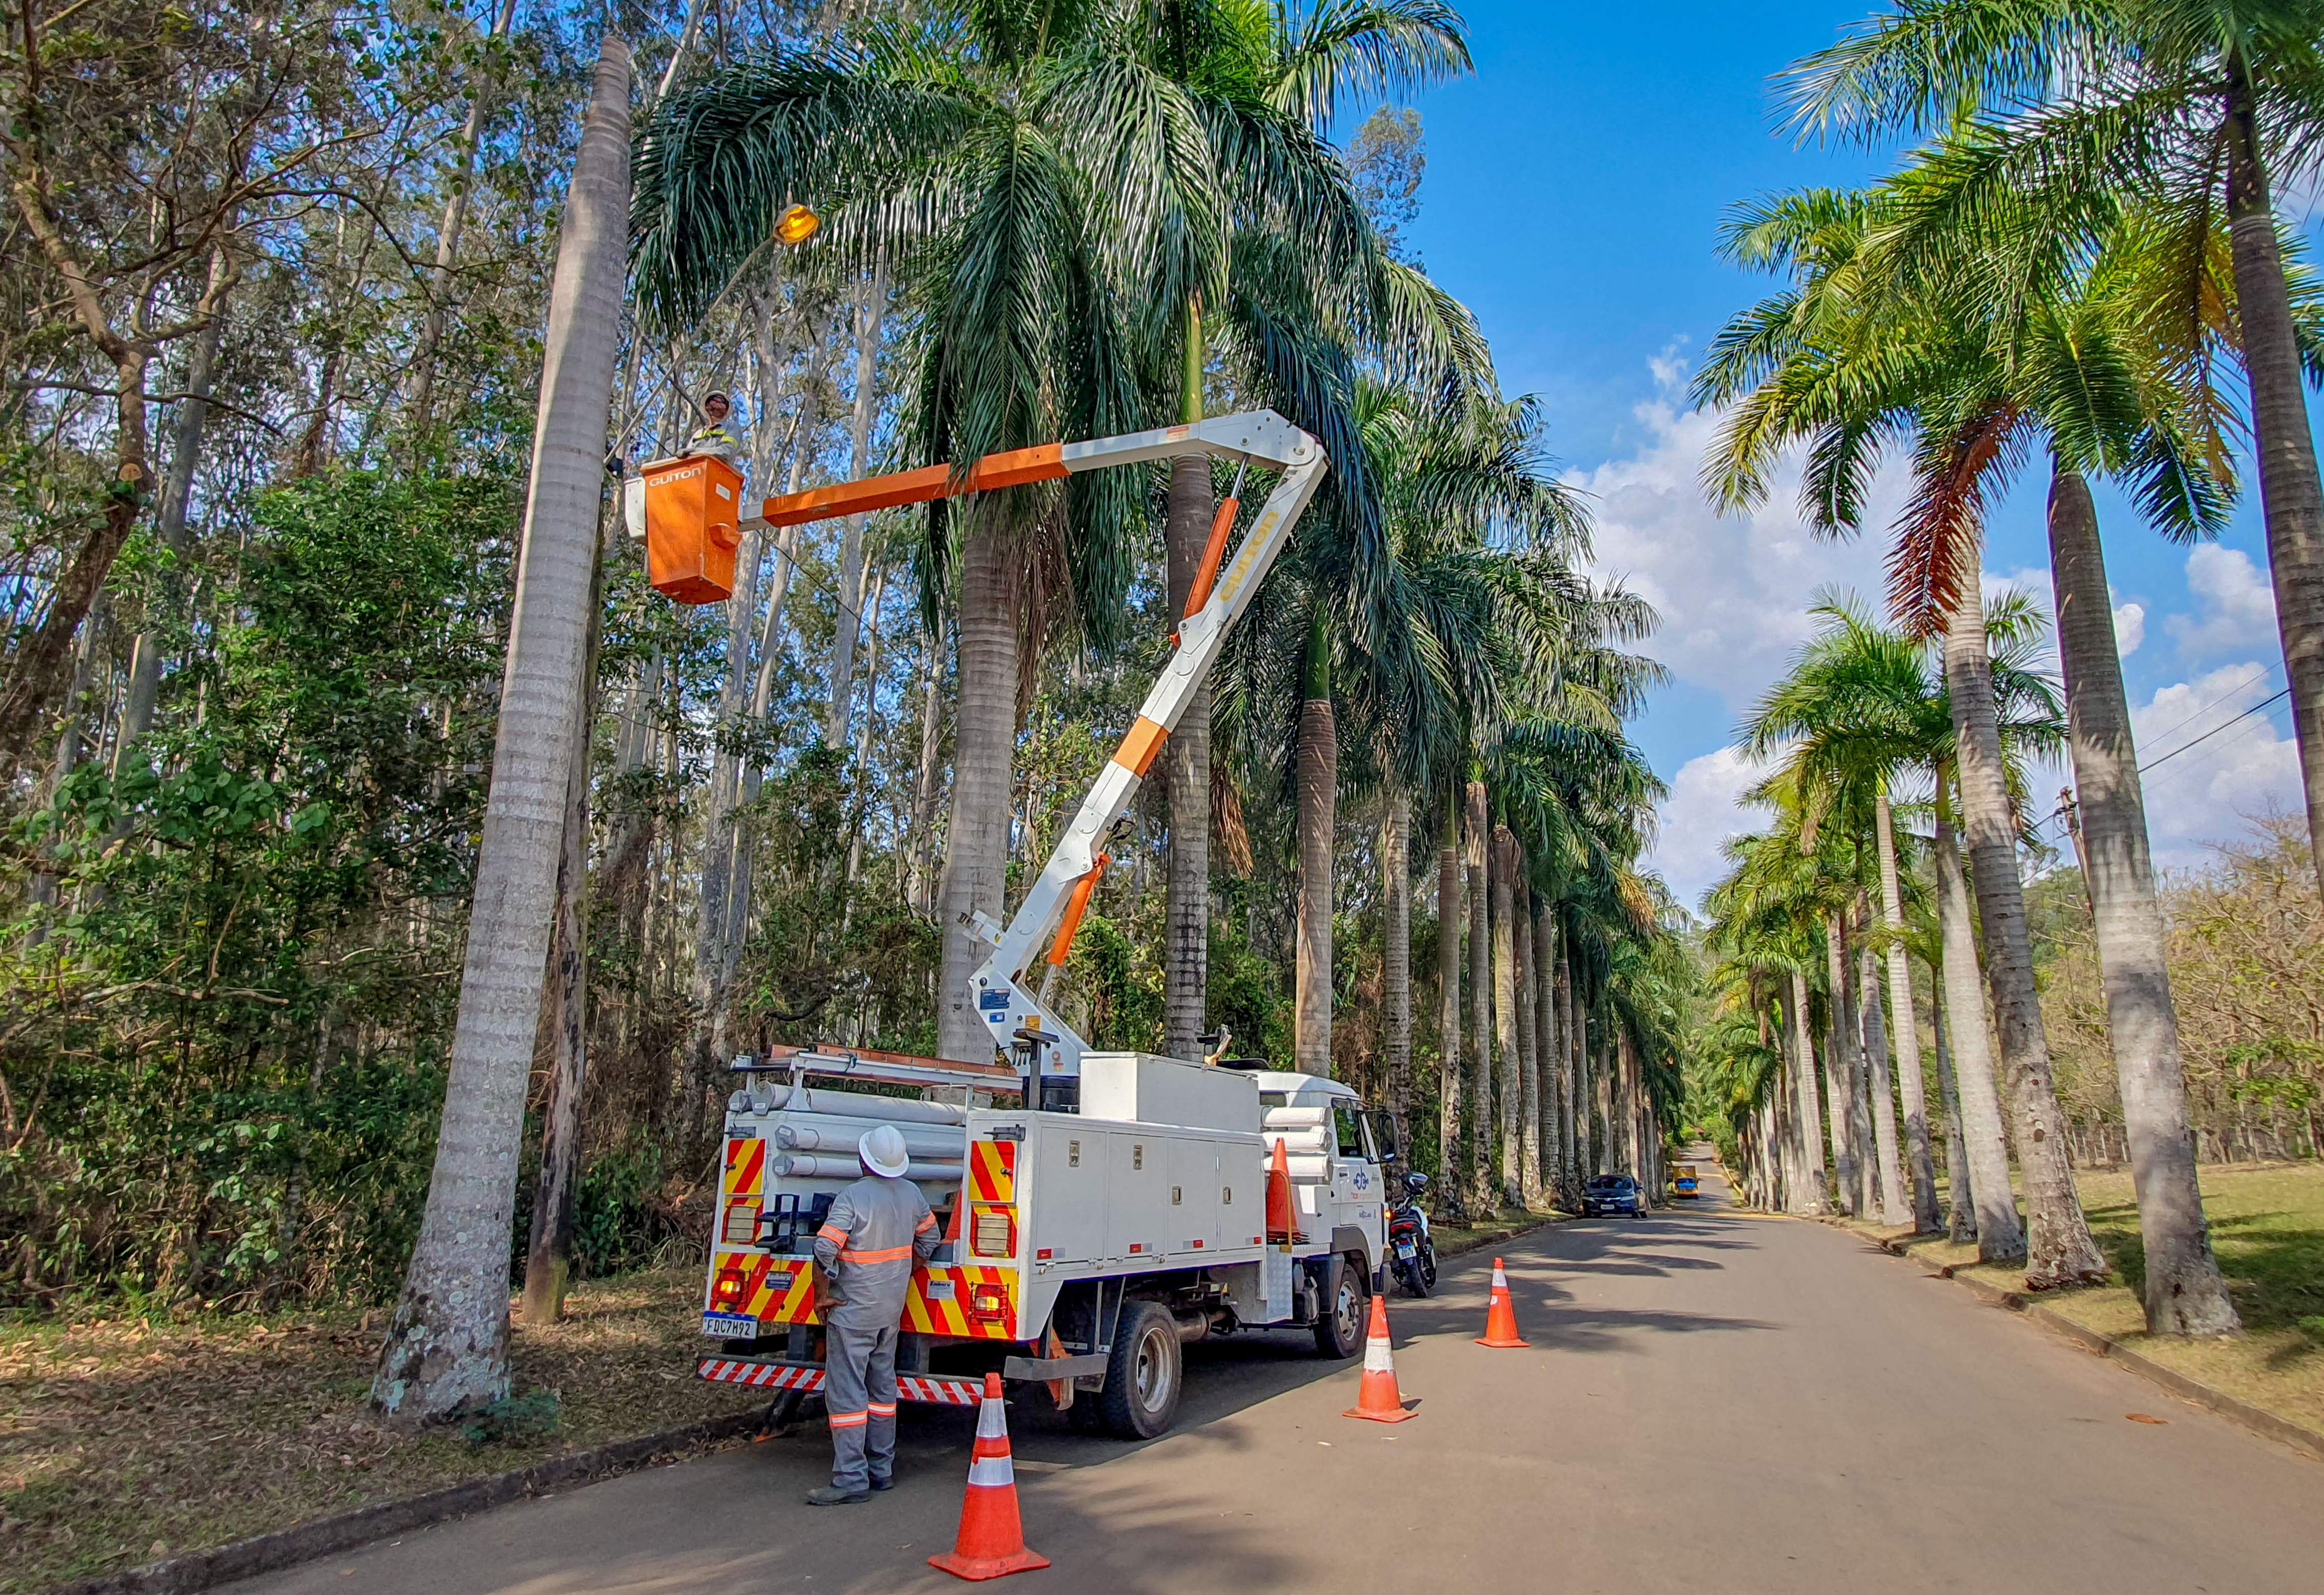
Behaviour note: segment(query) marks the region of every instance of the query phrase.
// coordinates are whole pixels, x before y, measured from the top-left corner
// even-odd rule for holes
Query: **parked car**
[[[1638,1186],[1630,1176],[1609,1173],[1594,1176],[1588,1182],[1583,1193],[1583,1212],[1585,1216],[1616,1215],[1637,1216],[1640,1210]]]

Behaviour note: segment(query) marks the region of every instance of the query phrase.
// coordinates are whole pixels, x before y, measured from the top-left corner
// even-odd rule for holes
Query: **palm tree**
[[[509,1391],[509,1275],[518,1165],[549,946],[587,641],[623,277],[622,254],[630,183],[630,51],[622,39],[604,35],[569,193],[552,290],[522,549],[444,1111],[428,1199],[404,1286],[372,1384],[373,1404],[400,1422],[422,1423],[504,1398]]]
[[[1903,0],[1794,71],[1793,101],[1803,130],[1865,135],[1953,122],[1966,105],[1993,115],[1959,141],[1964,176],[1934,225],[1978,229],[1989,207],[2016,212],[2031,199],[2051,224],[2049,248],[2065,254],[2104,246],[2124,196],[2150,205],[2177,235],[2172,252],[2182,263],[2204,260],[2224,207],[2281,640],[2292,697],[2314,862],[2324,875],[2324,497],[2302,390],[2302,345],[2271,191],[2273,161],[2298,173],[2312,167],[2324,118],[2324,11],[2308,0]],[[2200,326],[2214,284],[2199,270],[2181,276],[2180,319]]]
[[[2042,1024],[2015,850],[2017,839],[1996,713],[1976,556],[1989,463],[2025,419],[2018,410],[1994,407],[1978,329],[1963,326],[1925,297],[1884,291],[1878,253],[1868,246],[1886,196],[1814,192],[1738,208],[1727,226],[1726,249],[1735,259],[1792,273],[1795,285],[1729,324],[1696,385],[1704,401],[1736,404],[1705,466],[1715,494],[1730,506],[1762,497],[1772,462],[1792,441],[1813,439],[1802,504],[1819,530],[1840,536],[1856,530],[1871,471],[1884,445],[1903,438],[1914,442],[1916,495],[1899,523],[1892,598],[1908,618],[1925,626],[1941,617],[1954,757],[2001,1048],[2031,1225],[2026,1278],[2035,1289],[2104,1278],[2107,1271],[2074,1191]]]

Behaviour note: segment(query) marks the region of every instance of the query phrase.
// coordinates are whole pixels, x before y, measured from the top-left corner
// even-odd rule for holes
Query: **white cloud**
[[[1655,841],[1646,862],[1661,873],[1678,899],[1692,908],[1699,902],[1702,893],[1727,871],[1720,849],[1725,841],[1764,822],[1764,817],[1741,806],[1741,795],[1764,775],[1764,769],[1730,746],[1687,761],[1672,781],[1670,794],[1662,806]]]
[[[2244,650],[2277,634],[2274,604],[2268,578],[2244,551],[2205,543],[2192,549],[2187,559],[2187,582],[2200,610],[2196,615],[2171,615],[2165,623],[2185,658],[2195,660]]]
[[[1700,484],[1700,466],[1719,426],[1715,416],[1682,408],[1683,364],[1672,355],[1652,361],[1658,395],[1633,410],[1648,437],[1637,453],[1569,477],[1594,497],[1596,564],[1600,576],[1618,578],[1657,608],[1663,625],[1648,648],[1682,682],[1709,689],[1738,713],[1783,671],[1792,652],[1810,637],[1809,604],[1819,586],[1847,585],[1877,608],[1885,591],[1881,565],[1885,539],[1874,532],[1843,544],[1816,539],[1797,513],[1798,466],[1787,461],[1759,510],[1725,517],[1710,506]],[[1901,480],[1883,473],[1865,524],[1884,528],[1902,503]]]
[[[2295,744],[2277,729],[2284,715],[2281,703],[2238,719],[2277,692],[2281,678],[2271,663],[2246,659],[2158,690],[2147,704],[2133,706],[2132,718],[2141,761],[2150,837],[2158,862],[2167,868],[2189,867],[2205,862],[2208,844],[2238,837],[2247,817],[2275,810],[2300,811],[2301,798]]]
[[[2126,659],[2135,652],[2144,641],[2146,610],[2139,604],[2133,602],[2116,604],[2113,609],[2113,622],[2120,657]]]

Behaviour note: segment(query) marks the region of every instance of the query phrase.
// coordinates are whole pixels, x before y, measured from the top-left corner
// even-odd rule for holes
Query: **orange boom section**
[[[794,525],[973,493],[1059,478],[1068,474],[1059,444],[1050,444],[982,456],[964,475],[956,478],[950,466],[937,466],[804,491],[765,500],[763,513],[769,525]]]

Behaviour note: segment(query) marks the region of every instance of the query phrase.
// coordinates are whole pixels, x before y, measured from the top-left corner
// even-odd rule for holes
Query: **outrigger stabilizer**
[[[992,949],[971,982],[978,1013],[1000,1049],[1026,1074],[1027,1106],[1040,1106],[1076,1090],[1087,1043],[1052,1012],[1039,995],[1037,953],[1047,943],[1046,967],[1063,967],[1093,892],[1111,862],[1102,844],[1127,810],[1178,719],[1215,664],[1226,633],[1248,608],[1330,464],[1317,438],[1264,409],[1122,436],[983,456],[963,472],[941,465],[766,499],[760,517],[718,521],[718,483],[697,484],[699,459],[660,461],[644,467],[631,521],[643,521],[657,586],[685,602],[709,602],[727,595],[703,582],[701,554],[725,554],[725,587],[731,587],[733,549],[754,526],[790,526],[1159,459],[1202,456],[1277,470],[1280,477],[1230,560],[1225,552],[1240,503],[1231,493],[1219,505],[1167,666],[1036,880],[1004,927],[980,911],[963,916],[964,927]],[[664,585],[664,570],[685,572]]]

